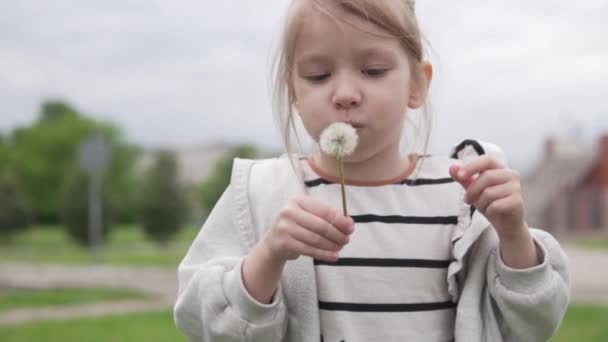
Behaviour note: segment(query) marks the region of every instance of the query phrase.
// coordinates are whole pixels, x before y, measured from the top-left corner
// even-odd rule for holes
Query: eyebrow
[[[397,54],[393,51],[382,47],[376,46],[370,46],[372,47],[367,47],[358,51],[356,55],[364,58],[373,57],[377,56],[382,57],[396,58]]]
[[[377,46],[371,46],[359,50],[354,54],[357,59],[365,59],[371,57],[386,57],[392,59],[396,58],[397,54],[393,51],[388,49]],[[296,65],[307,64],[312,64],[317,63],[321,64],[329,62],[330,58],[322,54],[316,53],[304,53],[301,57],[297,58],[295,62]]]
[[[297,65],[306,64],[317,63],[321,64],[329,62],[329,58],[323,55],[324,54],[312,53],[305,53],[300,57],[295,60],[295,64]]]

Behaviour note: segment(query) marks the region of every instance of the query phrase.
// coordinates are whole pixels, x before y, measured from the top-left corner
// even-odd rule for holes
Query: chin
[[[357,151],[357,149],[354,153],[349,156],[344,158],[344,162],[347,163],[358,163],[363,162],[371,158],[370,157],[370,156],[362,151]]]

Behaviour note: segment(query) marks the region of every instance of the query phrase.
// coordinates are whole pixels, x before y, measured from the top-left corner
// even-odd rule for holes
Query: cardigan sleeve
[[[490,294],[495,302],[495,310],[502,321],[500,325],[501,335],[508,341],[546,341],[556,332],[565,314],[569,301],[569,292],[570,280],[567,265],[567,257],[556,240],[548,233],[535,229],[531,229],[536,246],[541,252],[542,263],[529,269],[513,269],[504,264],[498,248],[493,249],[487,268],[487,278]]]
[[[284,336],[287,326],[287,315],[280,285],[272,304],[261,304],[249,295],[243,284],[241,266],[248,249],[242,235],[234,220],[234,187],[230,185],[210,214],[178,268],[178,295],[174,310],[174,317],[177,327],[193,341],[280,341]]]

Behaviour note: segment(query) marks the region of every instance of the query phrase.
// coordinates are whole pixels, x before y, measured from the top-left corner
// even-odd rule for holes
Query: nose
[[[332,102],[335,108],[339,110],[346,110],[358,107],[361,103],[362,95],[355,83],[354,80],[351,80],[344,78],[338,80],[332,98]]]

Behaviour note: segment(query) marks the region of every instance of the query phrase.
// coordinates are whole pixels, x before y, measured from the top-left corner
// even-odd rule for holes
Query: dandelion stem
[[[344,167],[343,158],[339,158],[340,173],[341,181],[341,190],[342,198],[343,212],[344,216],[348,216],[347,207],[345,193],[345,184]]]

